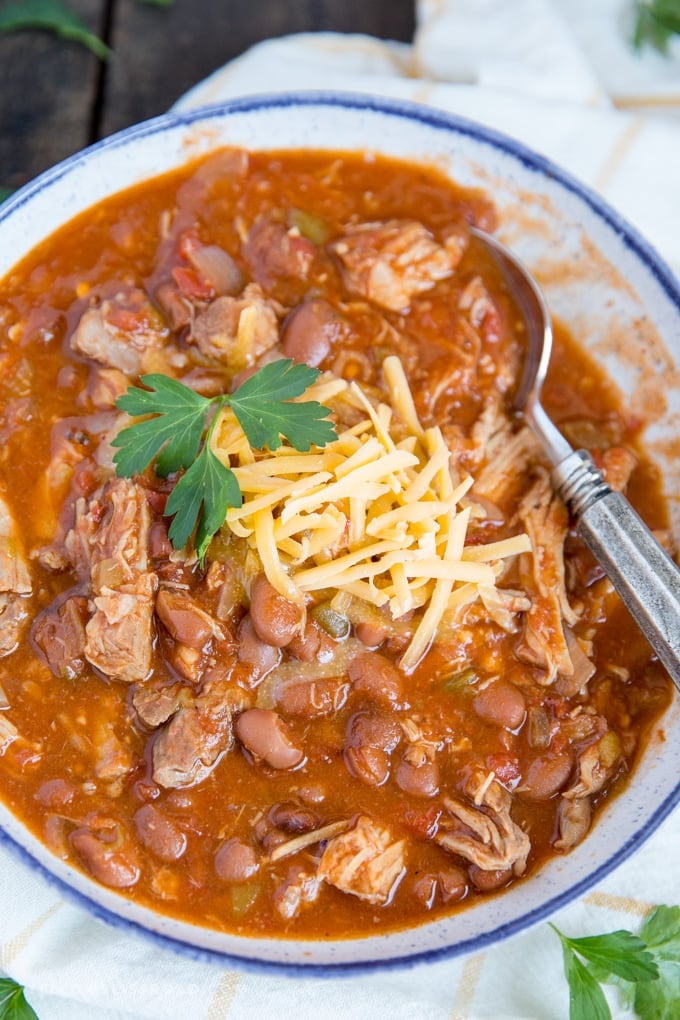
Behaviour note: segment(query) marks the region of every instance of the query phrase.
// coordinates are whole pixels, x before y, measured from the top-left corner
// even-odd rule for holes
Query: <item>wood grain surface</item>
[[[134,123],[163,112],[187,89],[258,41],[294,32],[331,31],[366,34],[410,42],[414,31],[413,0],[175,0],[168,8],[135,0],[64,0],[113,50],[110,61],[102,63],[83,47],[41,31],[0,33],[0,188],[16,188],[55,163],[93,141]]]

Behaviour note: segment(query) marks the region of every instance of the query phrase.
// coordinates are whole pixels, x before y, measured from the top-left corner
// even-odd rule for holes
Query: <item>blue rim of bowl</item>
[[[620,241],[635,254],[668,297],[680,316],[680,283],[652,246],[619,214],[586,185],[547,159],[509,136],[456,115],[415,103],[355,93],[312,90],[254,95],[199,107],[184,113],[171,112],[130,127],[96,143],[47,170],[0,205],[0,224],[26,203],[86,161],[90,155],[126,146],[131,141],[228,115],[302,106],[354,109],[415,121],[450,134],[466,135],[508,155],[528,169],[553,180],[580,199],[619,236]],[[0,844],[8,848],[22,863],[39,872],[49,884],[55,886],[66,899],[112,927],[140,935],[157,946],[196,961],[233,965],[243,971],[312,978],[340,977],[383,970],[403,969],[448,959],[487,948],[540,923],[593,887],[639,849],[680,802],[680,781],[639,830],[593,872],[563,892],[518,917],[491,930],[457,943],[384,959],[315,963],[276,962],[210,949],[155,931],[139,922],[117,914],[59,878],[0,827]],[[347,939],[342,942],[361,948],[361,939]],[[418,942],[419,927],[412,929],[414,945]],[[257,939],[247,939],[249,945],[256,946]],[[282,940],[293,947],[295,940]]]

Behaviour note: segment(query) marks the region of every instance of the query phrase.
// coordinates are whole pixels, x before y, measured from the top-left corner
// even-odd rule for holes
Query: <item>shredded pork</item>
[[[495,778],[490,779],[479,771],[475,771],[466,786],[467,801],[445,796],[444,802],[450,817],[448,826],[443,822],[434,840],[447,850],[461,856],[484,871],[490,871],[511,869],[518,876],[524,873],[531,844],[528,836],[510,817],[512,797]]]
[[[461,256],[460,245],[457,238],[441,246],[423,225],[414,221],[392,220],[384,223],[365,223],[347,229],[343,237],[330,246],[342,263],[348,289],[391,311],[406,311],[414,297],[431,289],[438,281],[451,276]]]
[[[404,840],[394,840],[387,828],[362,815],[358,818],[354,828],[329,840],[319,863],[318,876],[337,888],[375,905],[385,905],[391,898],[405,872],[404,861]]]

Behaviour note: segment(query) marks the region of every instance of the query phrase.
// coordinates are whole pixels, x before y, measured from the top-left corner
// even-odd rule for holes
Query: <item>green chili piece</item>
[[[336,640],[342,640],[348,637],[350,632],[350,623],[347,617],[332,609],[329,603],[321,603],[312,609],[311,615],[323,630]]]

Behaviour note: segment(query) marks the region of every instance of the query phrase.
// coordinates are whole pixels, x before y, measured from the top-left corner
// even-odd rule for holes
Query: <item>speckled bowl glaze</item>
[[[680,463],[674,454],[680,434],[680,285],[650,246],[610,208],[570,176],[516,142],[477,125],[424,107],[348,94],[305,93],[258,96],[184,114],[172,114],[129,129],[73,157],[41,176],[0,208],[0,276],[61,224],[108,196],[220,146],[233,145],[254,149],[305,148],[374,152],[433,163],[464,186],[480,187],[493,195],[500,217],[499,236],[517,250],[544,286],[553,310],[617,381],[631,410],[649,419],[646,440],[663,473],[676,535],[680,537]],[[339,941],[312,941],[234,937],[164,917],[98,885],[51,854],[0,804],[1,840],[91,914],[151,938],[186,955],[247,968],[320,976],[398,966],[480,950],[541,920],[594,885],[642,844],[680,799],[680,699],[676,699],[651,742],[625,794],[609,804],[586,841],[567,856],[554,858],[534,875],[503,894],[446,919],[401,932]]]

